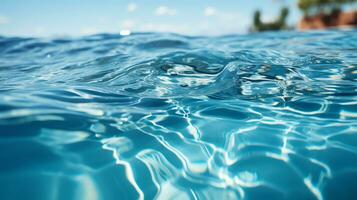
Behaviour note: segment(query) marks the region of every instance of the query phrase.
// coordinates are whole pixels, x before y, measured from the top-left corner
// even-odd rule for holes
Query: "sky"
[[[276,18],[279,14],[281,7],[285,5],[290,8],[290,14],[288,20],[289,24],[294,25],[297,23],[301,15],[300,11],[297,9],[296,0],[175,0],[177,1],[169,0],[0,0],[0,35],[11,36],[35,36],[39,37],[48,36],[74,36],[87,35],[101,33],[119,33],[126,34],[130,32],[170,32],[188,35],[217,35],[246,33],[252,22],[253,14],[256,9],[261,9],[263,20],[270,21]]]

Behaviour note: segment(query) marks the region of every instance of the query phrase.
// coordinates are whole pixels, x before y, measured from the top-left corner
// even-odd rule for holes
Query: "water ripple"
[[[76,38],[34,38],[0,37],[0,147],[0,172],[0,194],[3,199],[23,198],[40,199],[75,198],[98,199],[262,199],[268,197],[274,199],[352,199],[356,196],[357,158],[357,37],[356,30],[337,31],[331,30],[318,32],[287,32],[215,37],[189,37],[173,34],[143,33],[126,36],[111,34],[102,34]]]

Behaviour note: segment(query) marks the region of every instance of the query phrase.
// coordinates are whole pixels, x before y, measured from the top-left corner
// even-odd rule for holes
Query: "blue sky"
[[[0,35],[33,36],[60,36],[67,35],[74,36],[99,33],[117,33],[123,30],[129,30],[133,32],[140,31],[153,31],[172,32],[190,35],[218,35],[236,33],[245,33],[251,23],[254,10],[261,9],[264,20],[273,20],[279,13],[280,8],[285,5],[290,8],[289,24],[294,24],[300,19],[300,13],[297,8],[295,0],[179,0],[175,1],[169,0],[56,0],[1,0],[0,7]]]

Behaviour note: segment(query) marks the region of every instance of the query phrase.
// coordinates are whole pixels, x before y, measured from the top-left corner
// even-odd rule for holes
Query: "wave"
[[[193,37],[162,33],[135,33],[129,36],[103,34],[74,38],[36,38],[0,37],[0,135],[1,155],[0,176],[1,196],[5,198],[18,197],[38,199],[61,198],[77,198],[166,199],[170,198],[191,199],[262,199],[268,196],[272,199],[334,199],[338,198],[353,199],[355,192],[357,169],[356,129],[357,125],[356,95],[357,87],[357,30],[331,31],[289,32],[221,36],[217,37]]]

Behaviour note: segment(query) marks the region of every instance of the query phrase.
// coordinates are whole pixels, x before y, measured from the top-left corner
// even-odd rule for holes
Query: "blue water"
[[[0,199],[67,199],[251,199],[356,199],[357,193],[357,30],[333,30],[318,32],[289,32],[223,36],[219,37],[190,37],[161,33],[144,33],[127,36],[104,34],[75,38],[34,38],[0,37]]]

